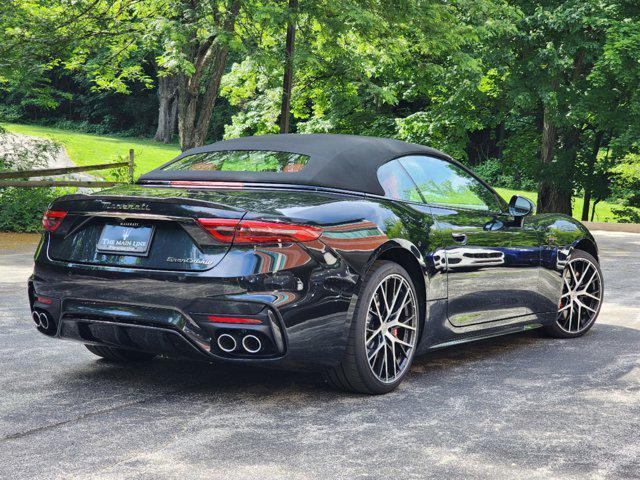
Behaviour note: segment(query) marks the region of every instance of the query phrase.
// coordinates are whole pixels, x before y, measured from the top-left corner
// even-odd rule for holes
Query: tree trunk
[[[212,113],[218,96],[221,80],[225,70],[228,53],[228,45],[222,41],[219,36],[213,35],[193,48],[194,52],[193,59],[194,71],[190,76],[182,75],[179,82],[179,90],[178,127],[181,147],[183,151],[195,147],[204,145],[211,120]],[[223,23],[220,27],[227,35],[234,31],[236,18],[238,14],[240,2],[239,0],[233,0],[226,12]]]
[[[541,213],[554,212],[563,213],[571,215],[571,192],[564,189],[560,188],[559,182],[566,182],[568,179],[557,179],[550,171],[550,166],[552,162],[554,149],[558,137],[557,128],[550,117],[550,112],[545,105],[543,115],[543,128],[541,146],[541,154],[540,159],[544,176],[539,185],[537,211]]]
[[[587,175],[590,175],[594,173],[593,171],[602,142],[603,136],[603,132],[597,132],[594,137],[594,142],[593,147],[590,158],[588,160],[588,170]],[[588,221],[589,217],[589,211],[591,196],[591,187],[588,181],[586,181],[584,186],[585,194],[583,203],[581,221]]]
[[[590,201],[591,197],[591,193],[589,189],[585,189],[585,193],[583,203],[581,220],[584,221],[588,221],[589,215]]]
[[[178,98],[178,76],[167,76],[159,77],[158,82],[159,109],[158,118],[158,125],[154,140],[166,143],[170,143],[177,126]]]
[[[543,180],[540,184],[538,194],[538,204],[537,213],[562,213],[571,216],[572,214],[571,199],[571,192],[567,191],[563,189],[559,189],[557,184],[552,181]]]
[[[591,217],[591,222],[595,221],[594,220],[595,215],[596,207],[599,202],[599,200],[595,200],[593,203]]]
[[[289,13],[291,16],[288,24],[286,36],[283,84],[280,118],[280,133],[290,133],[290,110],[293,80],[293,71],[294,67],[293,62],[295,42],[296,24],[294,16],[298,6],[298,0],[289,0]]]

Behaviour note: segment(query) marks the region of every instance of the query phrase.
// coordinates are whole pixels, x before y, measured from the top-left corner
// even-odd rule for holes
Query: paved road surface
[[[598,233],[607,293],[600,320],[588,335],[579,340],[549,340],[531,332],[441,351],[418,360],[398,392],[377,398],[332,393],[315,375],[244,369],[230,369],[195,363],[163,360],[128,368],[99,361],[78,344],[51,340],[35,332],[27,306],[25,283],[31,268],[32,244],[4,239],[0,262],[0,478],[157,479],[164,478],[239,479],[428,478],[640,478],[640,234]]]

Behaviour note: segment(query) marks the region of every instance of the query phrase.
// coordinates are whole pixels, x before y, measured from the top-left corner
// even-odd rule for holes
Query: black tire
[[[85,344],[85,346],[91,353],[110,361],[123,363],[142,362],[151,360],[157,356],[154,354],[131,350],[102,346]]]
[[[363,280],[351,325],[345,353],[341,363],[336,367],[329,369],[324,372],[325,379],[330,386],[339,390],[368,394],[383,394],[393,391],[402,381],[410,369],[416,348],[412,348],[408,363],[397,379],[391,383],[385,383],[378,379],[371,370],[368,363],[365,342],[365,324],[369,305],[376,288],[383,279],[392,274],[400,275],[407,281],[413,293],[417,305],[418,297],[412,280],[406,270],[396,263],[388,261],[377,261],[372,266]],[[416,345],[420,330],[420,319],[418,314],[416,337]]]
[[[588,332],[592,327],[597,319],[602,305],[602,297],[595,312],[594,319],[584,329],[577,332],[568,332],[559,326],[555,319],[553,323],[544,327],[544,331],[546,335],[555,338],[576,338],[581,336]],[[575,249],[568,260],[569,261],[579,258],[587,260],[593,264],[598,272],[600,284],[600,288],[604,293],[604,282],[601,269],[598,260],[586,251]]]

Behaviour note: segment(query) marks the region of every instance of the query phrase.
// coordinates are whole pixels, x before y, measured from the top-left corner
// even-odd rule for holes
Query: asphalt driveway
[[[52,340],[36,332],[29,314],[25,283],[31,269],[33,244],[29,238],[0,236],[0,478],[158,479],[165,478],[239,479],[384,478],[640,478],[640,234],[597,233],[605,278],[606,298],[599,321],[588,335],[578,340],[549,340],[533,331],[441,351],[419,359],[399,390],[386,396],[366,397],[332,392],[316,375],[212,366],[207,364],[161,360],[128,368],[98,360],[79,344]]]

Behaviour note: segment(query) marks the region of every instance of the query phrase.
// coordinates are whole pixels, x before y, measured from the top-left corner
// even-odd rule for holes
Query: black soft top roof
[[[223,141],[185,151],[175,159],[140,177],[139,181],[144,182],[173,181],[204,181],[308,185],[385,195],[377,177],[378,167],[398,157],[414,154],[428,155],[449,159],[447,155],[437,150],[424,146],[387,138],[346,135],[317,134],[280,134],[237,138]],[[187,171],[161,170],[167,165],[186,156],[199,153],[234,150],[267,151],[287,152],[310,156],[307,164],[300,172],[290,173],[215,171],[193,170]]]

